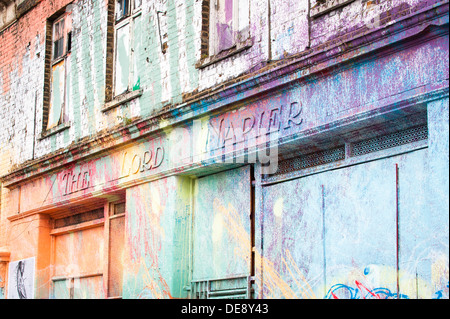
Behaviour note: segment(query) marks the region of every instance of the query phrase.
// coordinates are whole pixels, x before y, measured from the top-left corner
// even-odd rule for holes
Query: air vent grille
[[[291,159],[287,159],[282,161],[278,164],[278,169],[275,175],[282,175],[290,173],[296,171],[312,167],[329,163],[344,159],[345,157],[345,146],[333,149],[322,151]]]
[[[99,219],[104,217],[104,211],[103,207],[98,209],[87,212],[74,215],[63,218],[57,219],[55,221],[54,228],[58,228],[75,225],[78,224],[85,222],[94,220]]]
[[[221,279],[216,280],[194,281],[191,284],[191,294],[193,299],[246,299],[250,298],[251,289],[249,289],[250,285],[249,277],[235,277],[237,278]]]
[[[362,141],[352,144],[350,156],[359,156],[374,152],[380,151],[386,149],[411,143],[427,139],[428,134],[427,125],[422,125],[405,130],[382,136],[377,137]]]

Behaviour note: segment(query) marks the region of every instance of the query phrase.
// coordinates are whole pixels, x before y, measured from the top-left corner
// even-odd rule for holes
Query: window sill
[[[99,271],[95,272],[87,273],[85,273],[72,276],[55,276],[50,279],[54,282],[57,281],[61,281],[73,279],[80,279],[92,277],[96,277],[103,276],[103,272]]]
[[[312,18],[316,18],[331,11],[343,6],[349,3],[355,1],[353,0],[325,0],[327,1],[323,4],[319,4],[314,7],[310,9],[310,15]]]
[[[141,88],[140,90],[130,91],[132,92],[127,92],[115,97],[114,99],[106,103],[103,107],[101,111],[104,112],[108,111],[114,108],[139,97],[142,95],[143,91]]]
[[[253,45],[253,41],[250,37],[248,39],[242,42],[237,43],[234,47],[228,50],[220,52],[220,53],[216,55],[203,58],[198,61],[195,66],[196,68],[201,69],[218,62],[236,54],[245,50],[249,48]]]
[[[44,139],[52,135],[54,135],[63,131],[71,127],[69,122],[65,122],[65,123],[60,124],[48,130],[44,131],[40,134],[39,139],[40,140]]]

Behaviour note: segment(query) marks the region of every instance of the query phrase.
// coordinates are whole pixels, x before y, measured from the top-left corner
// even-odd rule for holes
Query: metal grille
[[[64,218],[56,219],[55,222],[55,228],[59,228],[74,225],[85,222],[97,219],[103,218],[104,216],[104,208],[100,208],[98,209],[83,213],[70,216]]]
[[[351,148],[351,152],[350,156],[358,156],[394,147],[407,144],[418,141],[427,139],[428,134],[427,125],[415,127],[409,129],[393,133],[385,136],[381,136],[358,142],[353,144]]]
[[[323,151],[299,157],[285,160],[279,163],[278,168],[276,175],[281,175],[311,167],[312,167],[329,163],[344,159],[345,157],[345,147],[344,146],[337,148]]]
[[[194,299],[249,299],[251,295],[250,277],[245,277],[239,277],[227,279],[210,280],[200,281],[191,281],[191,297]]]

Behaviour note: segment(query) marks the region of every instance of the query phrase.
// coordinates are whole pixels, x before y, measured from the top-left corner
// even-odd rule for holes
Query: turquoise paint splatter
[[[140,75],[142,71],[142,67],[144,64],[142,58],[142,46],[143,42],[142,31],[142,17],[141,15],[134,18],[134,28],[133,32],[134,37],[133,50],[133,85],[132,90],[140,90]]]
[[[116,78],[115,95],[118,95],[124,92],[128,89],[129,76],[130,70],[129,56],[130,54],[128,46],[129,38],[129,24],[117,30],[117,53],[116,66],[120,66],[120,73],[118,72],[118,68],[116,68]],[[120,82],[120,86],[116,85]]]

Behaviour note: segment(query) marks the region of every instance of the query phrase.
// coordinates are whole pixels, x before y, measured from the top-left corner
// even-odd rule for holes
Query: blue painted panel
[[[353,299],[414,298],[448,298],[448,181],[441,172],[447,167],[433,162],[440,156],[445,157],[446,151],[441,149],[441,154],[430,159],[430,148],[415,151],[271,185],[263,187],[263,223],[262,227],[263,249],[260,259],[264,298],[349,298]],[[429,183],[440,178],[442,190],[436,190],[437,185]],[[440,165],[441,169],[437,171],[430,170]]]
[[[331,171],[323,174],[324,181],[325,247],[326,286],[344,285],[350,287],[358,288],[364,298],[374,288],[384,287],[396,293],[396,183],[395,164],[391,158],[348,167],[337,171]],[[340,295],[335,291],[331,297],[344,298],[350,298],[348,294]]]
[[[264,297],[283,298],[320,298],[324,295],[323,280],[323,240],[321,175],[314,175],[308,177],[270,186],[264,187],[263,191],[264,203],[263,239],[264,243],[262,264],[263,278],[263,291]]]
[[[250,179],[250,169],[249,166],[204,177],[198,179],[194,190],[195,204],[193,235],[193,280],[217,279],[243,275],[249,275],[251,250],[250,233],[251,184]]]

